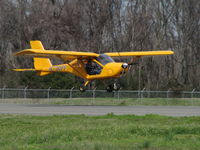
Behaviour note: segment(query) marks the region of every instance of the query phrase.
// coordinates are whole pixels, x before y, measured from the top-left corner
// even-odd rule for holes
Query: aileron
[[[145,56],[160,55],[170,55],[174,54],[174,52],[169,50],[167,51],[146,51],[132,52],[120,52],[106,53],[105,54],[111,57],[115,57],[128,56]]]

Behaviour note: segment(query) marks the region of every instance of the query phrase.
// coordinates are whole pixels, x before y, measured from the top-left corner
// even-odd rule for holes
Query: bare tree
[[[82,51],[93,51],[99,53],[111,51],[141,51],[148,50],[171,49],[175,51],[175,56],[159,57],[154,57],[144,58],[140,60],[140,66],[133,66],[126,78],[121,81],[124,87],[135,89],[141,88],[152,89],[166,89],[170,88],[179,89],[185,89],[200,88],[200,72],[198,68],[200,67],[200,50],[200,23],[200,0],[136,0],[84,0],[52,0],[48,1],[42,0],[18,0],[14,1],[8,0],[0,0],[0,74],[0,87],[5,85],[10,86],[20,86],[20,75],[16,79],[14,84],[10,82],[14,75],[11,69],[19,66],[24,67],[29,67],[32,62],[30,59],[19,58],[14,58],[12,53],[29,47],[29,40],[41,40],[47,49],[58,49]]]

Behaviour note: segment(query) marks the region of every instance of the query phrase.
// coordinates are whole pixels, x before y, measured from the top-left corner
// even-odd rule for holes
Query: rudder
[[[41,42],[42,41],[30,41],[31,49],[34,49],[45,50]]]

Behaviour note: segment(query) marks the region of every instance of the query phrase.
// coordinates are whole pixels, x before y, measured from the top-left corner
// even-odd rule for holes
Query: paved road
[[[118,115],[127,114],[143,115],[148,114],[156,114],[170,116],[200,116],[200,107],[192,106],[74,106],[56,105],[36,104],[0,104],[0,114],[21,114],[42,115],[68,115],[75,114],[96,115],[104,115],[109,113],[113,113]]]

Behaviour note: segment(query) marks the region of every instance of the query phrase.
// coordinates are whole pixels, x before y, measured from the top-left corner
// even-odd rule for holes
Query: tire
[[[86,88],[85,86],[81,85],[79,88],[80,92],[85,92]]]
[[[120,84],[116,83],[114,83],[113,86],[113,90],[117,91],[120,90],[121,86],[120,88]]]
[[[109,84],[106,88],[107,93],[108,92],[112,92],[113,90],[113,85],[111,84],[110,86]]]

